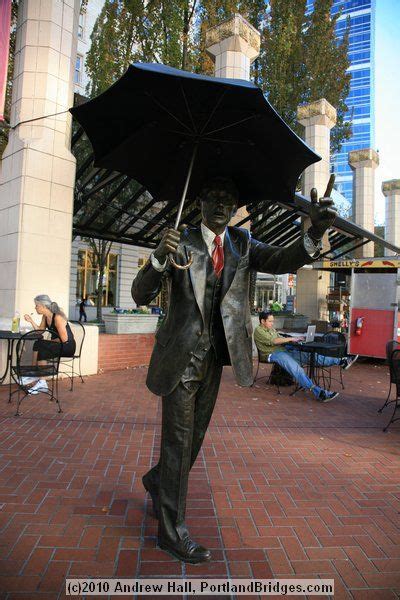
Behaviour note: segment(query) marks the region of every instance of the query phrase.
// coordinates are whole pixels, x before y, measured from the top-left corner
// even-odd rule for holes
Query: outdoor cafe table
[[[27,331],[23,331],[16,333],[12,332],[9,330],[0,330],[0,340],[7,340],[7,351],[6,362],[5,366],[4,371],[0,376],[0,386],[4,382],[7,376],[11,364],[15,341],[19,340]]]
[[[315,368],[316,364],[315,357],[317,353],[328,357],[340,357],[340,353],[343,349],[343,345],[339,343],[331,343],[315,340],[312,342],[305,342],[301,343],[297,342],[290,342],[290,345],[302,352],[310,354],[309,361],[307,361],[307,373],[311,380],[318,385],[315,376]]]

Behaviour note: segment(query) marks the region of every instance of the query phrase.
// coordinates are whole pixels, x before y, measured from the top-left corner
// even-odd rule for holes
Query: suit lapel
[[[193,261],[189,269],[189,273],[196,301],[204,322],[204,306],[206,282],[208,252],[201,233],[201,229],[191,229],[189,231],[188,238],[185,244],[185,249],[187,256],[187,260],[189,260],[189,253],[192,253]]]
[[[231,285],[236,272],[237,266],[240,256],[237,245],[236,246],[235,241],[229,232],[229,228],[227,227],[224,242],[224,268],[222,278],[221,301],[229,289]]]

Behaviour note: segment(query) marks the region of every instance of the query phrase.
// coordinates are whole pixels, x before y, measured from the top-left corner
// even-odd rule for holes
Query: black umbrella
[[[250,82],[242,80],[223,79],[198,75],[157,64],[136,63],[130,66],[125,74],[105,92],[94,99],[70,110],[87,134],[94,150],[95,166],[121,172],[135,179],[161,200],[176,202],[181,196],[194,149],[198,148],[187,195],[194,198],[205,179],[215,176],[231,176],[239,189],[242,205],[257,201],[286,201],[294,195],[297,181],[304,168],[321,159],[285,123],[268,102],[259,88]]]
[[[181,199],[175,225],[177,229],[186,196],[193,198],[197,195],[204,181],[215,176],[230,177],[238,187],[241,205],[262,201],[267,203],[292,200],[299,176],[306,167],[321,159],[285,123],[268,102],[260,89],[251,82],[202,76],[158,64],[137,63],[130,66],[125,74],[104,93],[70,111],[84,129],[93,147],[96,166],[123,173],[140,182],[155,198],[176,204]]]

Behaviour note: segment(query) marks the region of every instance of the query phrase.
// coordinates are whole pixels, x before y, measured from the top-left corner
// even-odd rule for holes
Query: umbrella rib
[[[181,84],[181,91],[184,99],[188,114],[192,124],[193,130],[197,135],[197,130],[189,104],[183,87]]]
[[[235,140],[230,140],[215,138],[204,137],[203,139],[202,137],[202,141],[208,141],[224,143],[232,144],[245,145],[250,146],[255,144],[250,140],[243,141]]]
[[[177,134],[181,135],[186,136],[189,138],[191,137],[195,138],[196,137],[196,133],[191,132],[187,133],[184,131],[175,130],[171,129],[165,129],[164,131],[167,133]]]
[[[190,132],[192,133],[192,131],[188,125],[182,121],[175,115],[165,107],[162,103],[149,93],[148,94],[148,95],[158,106],[179,123],[184,127]]]
[[[253,114],[240,120],[220,128],[210,131],[204,133],[204,135],[210,135],[217,132],[225,130],[252,119],[256,118],[257,115]]]
[[[227,89],[225,89],[222,93],[213,109],[210,114],[205,124],[200,132],[200,136],[202,136],[207,126],[211,120],[221,102],[225,95],[227,91]]]

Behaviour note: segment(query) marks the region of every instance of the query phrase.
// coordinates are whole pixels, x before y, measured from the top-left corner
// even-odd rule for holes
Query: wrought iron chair
[[[391,423],[400,419],[400,417],[394,417],[396,411],[400,406],[400,345],[396,340],[392,340],[386,343],[386,352],[387,362],[389,367],[390,383],[388,395],[385,402],[378,411],[378,413],[382,413],[383,409],[390,404],[394,402],[394,409],[390,420],[383,431],[386,432]],[[392,385],[396,385],[396,397],[392,400],[390,400]]]
[[[276,363],[270,362],[263,360],[260,352],[257,348],[258,359],[257,357],[257,366],[255,375],[253,381],[253,386],[257,381],[265,378],[267,385],[271,384],[277,386],[277,393],[281,395],[280,387],[283,385],[279,383],[280,379],[285,377],[289,378],[290,376],[281,366]],[[257,377],[259,370],[260,364],[269,364],[271,367],[269,374]],[[291,395],[295,394],[293,391]]]
[[[62,410],[58,396],[58,377],[60,361],[63,348],[63,344],[57,333],[46,330],[34,330],[26,333],[17,341],[15,356],[11,359],[10,372],[11,377],[9,391],[9,403],[14,394],[18,394],[17,406],[15,416],[20,416],[19,409],[22,401],[26,396],[30,395],[28,386],[24,383],[22,378],[27,377],[40,379],[46,377],[50,383],[49,387],[41,391],[49,396],[50,401],[55,401],[57,405],[59,414]],[[47,364],[40,366],[32,364],[33,360],[33,346],[35,342],[50,335],[52,333],[52,342],[56,342],[57,346],[57,355],[47,360]],[[17,390],[11,391],[12,383],[17,384]]]
[[[332,380],[340,382],[343,390],[345,388],[343,380],[343,370],[341,365],[335,365],[329,366],[316,364],[315,366],[316,380],[319,385],[322,378],[322,387],[325,389],[330,389],[331,387]],[[326,356],[342,359],[347,355],[347,341],[346,337],[343,333],[335,331],[326,332],[322,337],[322,341],[325,342],[335,344],[340,344],[340,348],[333,353],[329,351]],[[332,369],[337,368],[339,369],[339,378],[332,377]],[[325,355],[324,351],[318,353]]]
[[[81,383],[85,383],[81,373],[81,355],[86,333],[85,328],[80,321],[69,321],[76,343],[76,348],[74,356],[70,357],[61,357],[61,366],[71,370],[69,372],[62,370],[61,373],[67,375],[71,381],[70,391],[73,391],[74,379],[74,375],[80,377]],[[78,361],[78,370],[75,372],[75,361]]]

